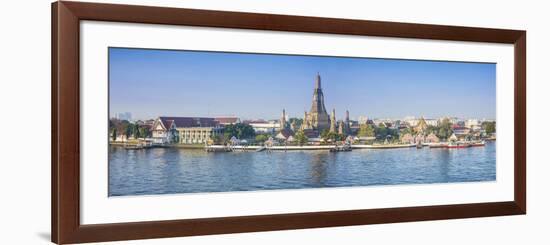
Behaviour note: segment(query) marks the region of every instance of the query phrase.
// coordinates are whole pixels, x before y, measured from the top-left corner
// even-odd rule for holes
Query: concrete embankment
[[[329,150],[334,148],[334,145],[318,145],[314,146],[310,145],[304,146],[277,146],[267,147],[266,150],[275,150],[279,151],[284,150],[282,151],[291,150]],[[387,145],[351,145],[351,149],[384,149],[403,148],[414,147],[414,144],[389,144]],[[250,150],[251,151],[255,151],[264,148],[263,146],[234,146],[230,147],[222,145],[212,145],[207,147],[208,149],[214,151],[223,151],[226,149],[239,150],[246,151]]]

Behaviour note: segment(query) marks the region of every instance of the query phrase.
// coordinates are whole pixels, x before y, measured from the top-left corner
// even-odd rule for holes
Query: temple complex
[[[328,131],[333,133],[337,133],[347,135],[351,134],[351,128],[349,116],[349,111],[346,110],[344,120],[337,121],[335,108],[333,109],[331,115],[328,114],[324,103],[324,96],[321,84],[321,78],[318,73],[315,80],[315,85],[313,93],[313,98],[311,108],[309,112],[305,111],[301,125],[298,127],[295,120],[291,120],[289,124],[287,124],[286,115],[286,111],[283,109],[281,117],[279,121],[279,132],[286,131],[294,133],[298,131],[303,131],[306,136],[310,138],[315,138],[320,136],[323,131]]]

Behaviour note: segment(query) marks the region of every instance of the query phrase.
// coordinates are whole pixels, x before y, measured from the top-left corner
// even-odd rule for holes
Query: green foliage
[[[432,133],[437,134],[437,133],[439,130],[439,128],[435,126],[429,125],[428,125],[425,131],[426,135],[428,135]]]
[[[115,126],[112,130],[112,134],[111,138],[112,136],[112,141],[116,141],[117,136],[118,132],[117,134],[117,129]]]
[[[269,139],[269,135],[265,134],[258,134],[260,135],[256,135],[255,140],[255,141],[259,143],[263,143]]]
[[[117,126],[118,123],[119,125],[120,121],[118,119],[112,118],[114,119],[109,119],[109,129],[111,130]]]
[[[446,119],[443,119],[437,128],[436,135],[441,139],[447,139],[453,134],[452,125],[449,119],[445,118]]]
[[[328,129],[324,129],[320,134],[320,136],[321,138],[326,140],[327,139],[328,139],[329,130]]]
[[[301,130],[297,132],[294,137],[295,141],[301,146],[304,146],[302,145],[307,144],[308,139],[307,137],[302,130]]]
[[[234,136],[238,138],[239,139],[245,139],[254,138],[255,136],[255,132],[252,126],[251,126],[247,124],[240,123],[236,123],[238,124],[233,124],[225,126],[224,133],[224,138],[227,140]]]
[[[373,126],[367,124],[363,124],[359,126],[361,127],[360,128],[358,134],[359,137],[374,137],[375,135],[375,131]]]
[[[173,128],[169,130],[169,135],[171,135],[172,136],[170,140],[171,143],[179,143],[180,141],[180,135],[178,131],[176,130],[178,129]]]
[[[128,139],[133,133],[133,128],[132,124],[131,124],[126,121],[125,125],[124,123],[123,126],[125,135]]]
[[[402,129],[400,132],[400,135],[403,136],[407,134],[415,135],[416,134],[414,129],[412,128],[404,128],[406,129]]]
[[[133,125],[129,122],[126,120],[110,119],[109,122],[109,128],[111,131],[112,133],[115,129],[116,131],[116,135],[120,134],[125,136],[128,137],[131,135],[133,135]]]
[[[388,136],[392,137],[393,138],[397,138],[398,134],[398,130],[385,127],[385,125],[381,123],[378,127],[374,128],[374,131],[376,138],[380,139],[384,139],[389,138]]]
[[[496,132],[496,122],[489,122],[487,121],[482,123],[482,128],[485,130],[486,134],[491,134]]]
[[[213,142],[213,144],[218,145],[225,144],[224,140],[224,136],[220,134],[216,135],[211,135],[210,138]]]
[[[141,137],[142,137],[146,138],[150,136],[150,132],[148,128],[146,127],[142,127],[139,129],[140,133]]]
[[[134,138],[138,139],[136,138],[140,138],[143,136],[139,133],[141,133],[140,130],[139,125],[135,124],[132,124],[132,129],[134,137]]]
[[[324,130],[322,134],[321,135],[321,139],[322,137],[325,141],[332,140],[333,142],[336,141],[341,141],[345,139],[345,136],[342,134],[337,133],[335,132],[331,132],[327,130],[325,133]]]

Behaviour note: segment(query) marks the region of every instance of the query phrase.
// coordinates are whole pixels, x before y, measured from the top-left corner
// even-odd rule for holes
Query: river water
[[[313,188],[407,184],[448,183],[457,182],[492,181],[496,180],[496,165],[495,142],[488,142],[485,147],[474,147],[462,149],[432,149],[425,147],[421,149],[412,148],[390,149],[359,149],[348,152],[331,153],[323,150],[305,151],[295,151],[208,153],[203,150],[168,148],[159,148],[140,150],[127,150],[123,148],[111,146],[109,150],[109,196],[181,193],[220,192],[237,191]]]

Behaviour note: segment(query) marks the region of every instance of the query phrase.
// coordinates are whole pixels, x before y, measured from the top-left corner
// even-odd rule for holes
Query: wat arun
[[[301,128],[303,130],[315,131],[318,133],[322,132],[323,130],[331,128],[331,120],[334,124],[334,118],[332,121],[326,109],[324,103],[324,97],[321,85],[321,78],[318,73],[315,80],[315,85],[313,95],[313,99],[310,111],[310,113],[304,112],[304,121]]]

